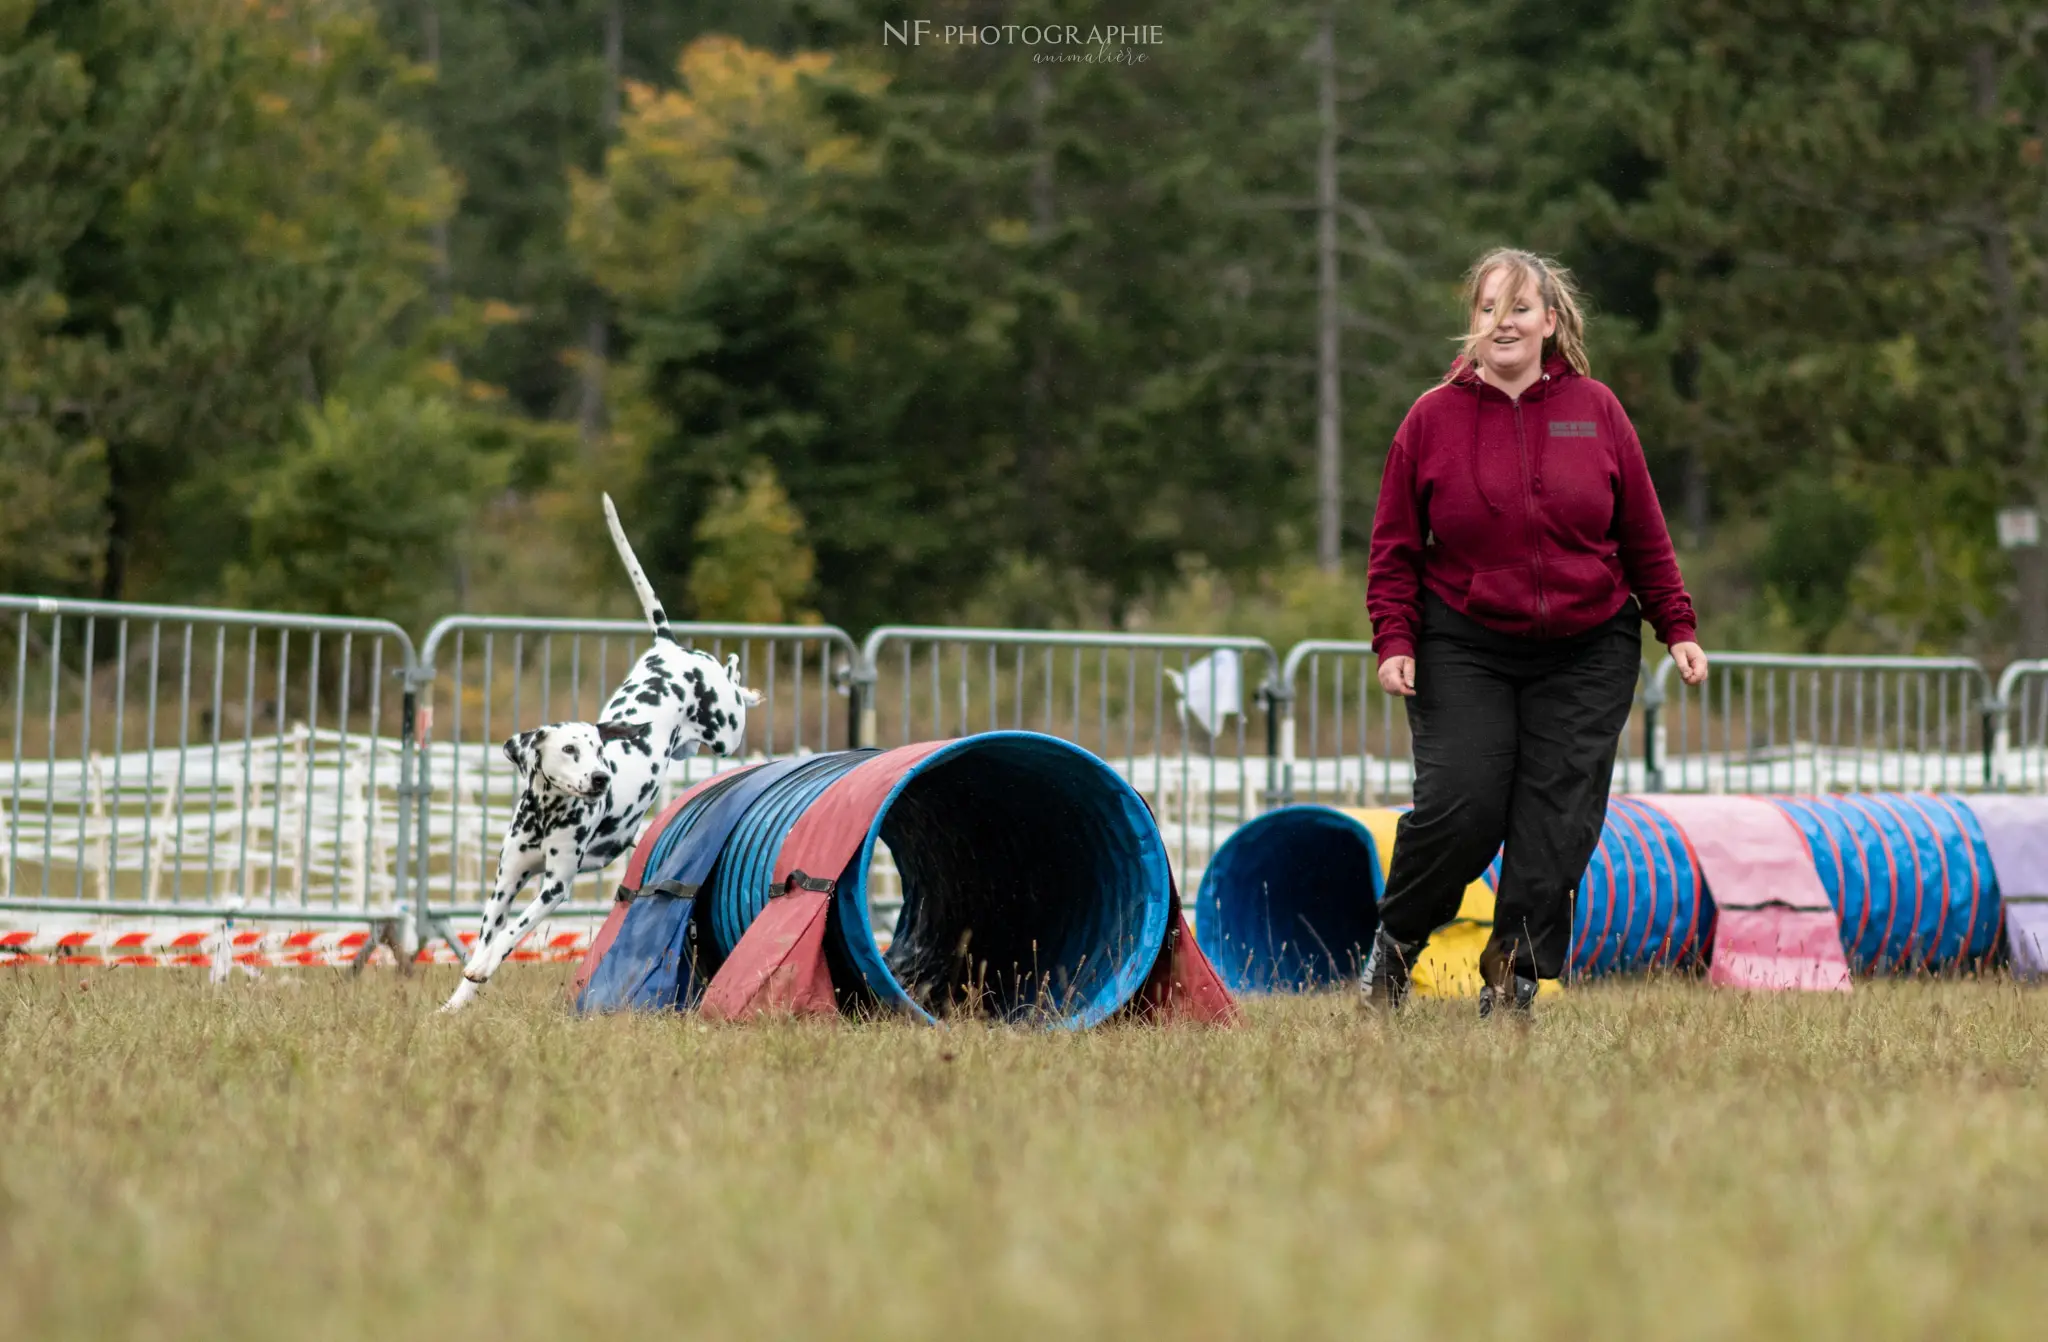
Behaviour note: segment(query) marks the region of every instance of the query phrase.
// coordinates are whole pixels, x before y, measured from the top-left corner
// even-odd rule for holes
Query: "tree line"
[[[1591,356],[1636,418],[1713,642],[1793,648],[2048,653],[2048,590],[2037,549],[2000,550],[1994,516],[2048,492],[2048,9],[1994,0],[1939,7],[1860,0],[1352,0],[934,0],[926,7],[869,0],[12,0],[0,22],[0,587],[351,612],[629,610],[594,504],[609,488],[676,612],[710,618],[1268,624],[1291,611],[1310,633],[1360,633],[1364,534],[1391,430],[1450,360],[1461,268],[1488,244],[1533,246],[1572,266],[1592,297]],[[1055,24],[1147,37],[1117,51],[933,39],[939,26]]]

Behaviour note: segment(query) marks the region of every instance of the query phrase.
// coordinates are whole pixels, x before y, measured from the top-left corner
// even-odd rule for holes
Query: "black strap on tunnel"
[[[799,889],[816,893],[833,894],[836,889],[836,879],[824,879],[811,876],[801,870],[796,870],[789,875],[780,894],[791,894]]]
[[[790,757],[735,773],[727,786],[707,790],[696,809],[696,823],[660,861],[659,869],[643,872],[642,893],[694,898],[711,881],[711,875],[728,841],[751,806],[777,781],[826,757],[813,755]],[[681,813],[670,824],[684,819]]]

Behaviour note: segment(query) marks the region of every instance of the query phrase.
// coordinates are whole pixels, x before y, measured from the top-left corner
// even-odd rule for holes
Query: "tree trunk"
[[[107,510],[108,529],[99,597],[105,601],[122,600],[132,539],[133,520],[128,493],[127,452],[117,443],[109,442],[105,448],[108,479]]]
[[[1056,513],[1050,498],[1053,473],[1052,414],[1053,346],[1052,315],[1047,311],[1030,329],[1023,430],[1022,461],[1027,513],[1027,547],[1050,559]],[[1046,125],[1053,91],[1048,68],[1036,65],[1032,72],[1029,87],[1029,120],[1032,150],[1028,187],[1031,240],[1042,246],[1056,226],[1054,155]]]
[[[2011,488],[2013,506],[2040,509],[2048,500],[2048,490],[2042,489],[2042,415],[2039,392],[2030,379],[2027,364],[2022,300],[2013,264],[2009,220],[2000,201],[1986,200],[1976,231],[1992,310],[1992,336],[2010,392],[2016,399],[2014,419],[2020,438],[2021,468]],[[2048,549],[2037,543],[2017,546],[2010,551],[2015,574],[2017,655],[2024,658],[2048,657]],[[1967,57],[1975,112],[1988,121],[1998,118],[1998,57],[1987,38],[1973,45]],[[1971,0],[1970,16],[1981,19],[1989,12],[1984,0]]]
[[[1696,444],[1686,448],[1685,468],[1682,503],[1689,547],[1696,551],[1706,546],[1709,517],[1708,477],[1703,453]]]
[[[451,314],[453,281],[448,220],[444,217],[433,222],[430,235],[433,252],[433,293],[436,314],[445,320]],[[425,63],[433,70],[438,81],[442,60],[440,25],[436,0],[421,0],[420,11]],[[456,356],[452,347],[444,343],[441,354],[444,360],[453,364]]]
[[[608,315],[602,295],[592,297],[593,309],[587,330],[578,413],[579,440],[586,456],[593,454],[606,424],[605,377],[608,361]],[[610,0],[605,15],[604,47],[607,77],[604,83],[600,112],[605,141],[608,146],[616,132],[620,112],[619,94],[623,65],[624,0]]]
[[[1341,320],[1338,243],[1338,150],[1337,81],[1333,4],[1323,5],[1315,49],[1319,79],[1318,106],[1320,133],[1317,158],[1318,255],[1317,466],[1317,560],[1324,573],[1337,571],[1341,562],[1342,516],[1341,479]]]

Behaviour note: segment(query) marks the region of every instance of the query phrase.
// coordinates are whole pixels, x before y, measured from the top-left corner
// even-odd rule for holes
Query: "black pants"
[[[1454,611],[1433,593],[1425,595],[1416,653],[1415,694],[1406,701],[1415,764],[1414,809],[1401,817],[1381,911],[1381,925],[1411,960],[1432,932],[1455,918],[1466,885],[1480,877],[1505,842],[1492,937],[1480,960],[1487,982],[1502,983],[1508,970],[1540,978],[1560,978],[1568,957],[1574,896],[1601,835],[1618,740],[1629,714],[1640,665],[1640,610],[1633,598],[1611,622],[1565,640],[1531,640],[1499,634]]]

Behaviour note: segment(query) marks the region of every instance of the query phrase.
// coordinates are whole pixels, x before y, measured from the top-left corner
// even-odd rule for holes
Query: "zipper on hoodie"
[[[1547,636],[1549,623],[1547,600],[1543,580],[1543,566],[1540,548],[1540,529],[1537,523],[1536,508],[1530,464],[1524,430],[1521,399],[1517,396],[1512,402],[1527,517],[1527,529],[1534,563],[1539,612],[1538,637]]]

